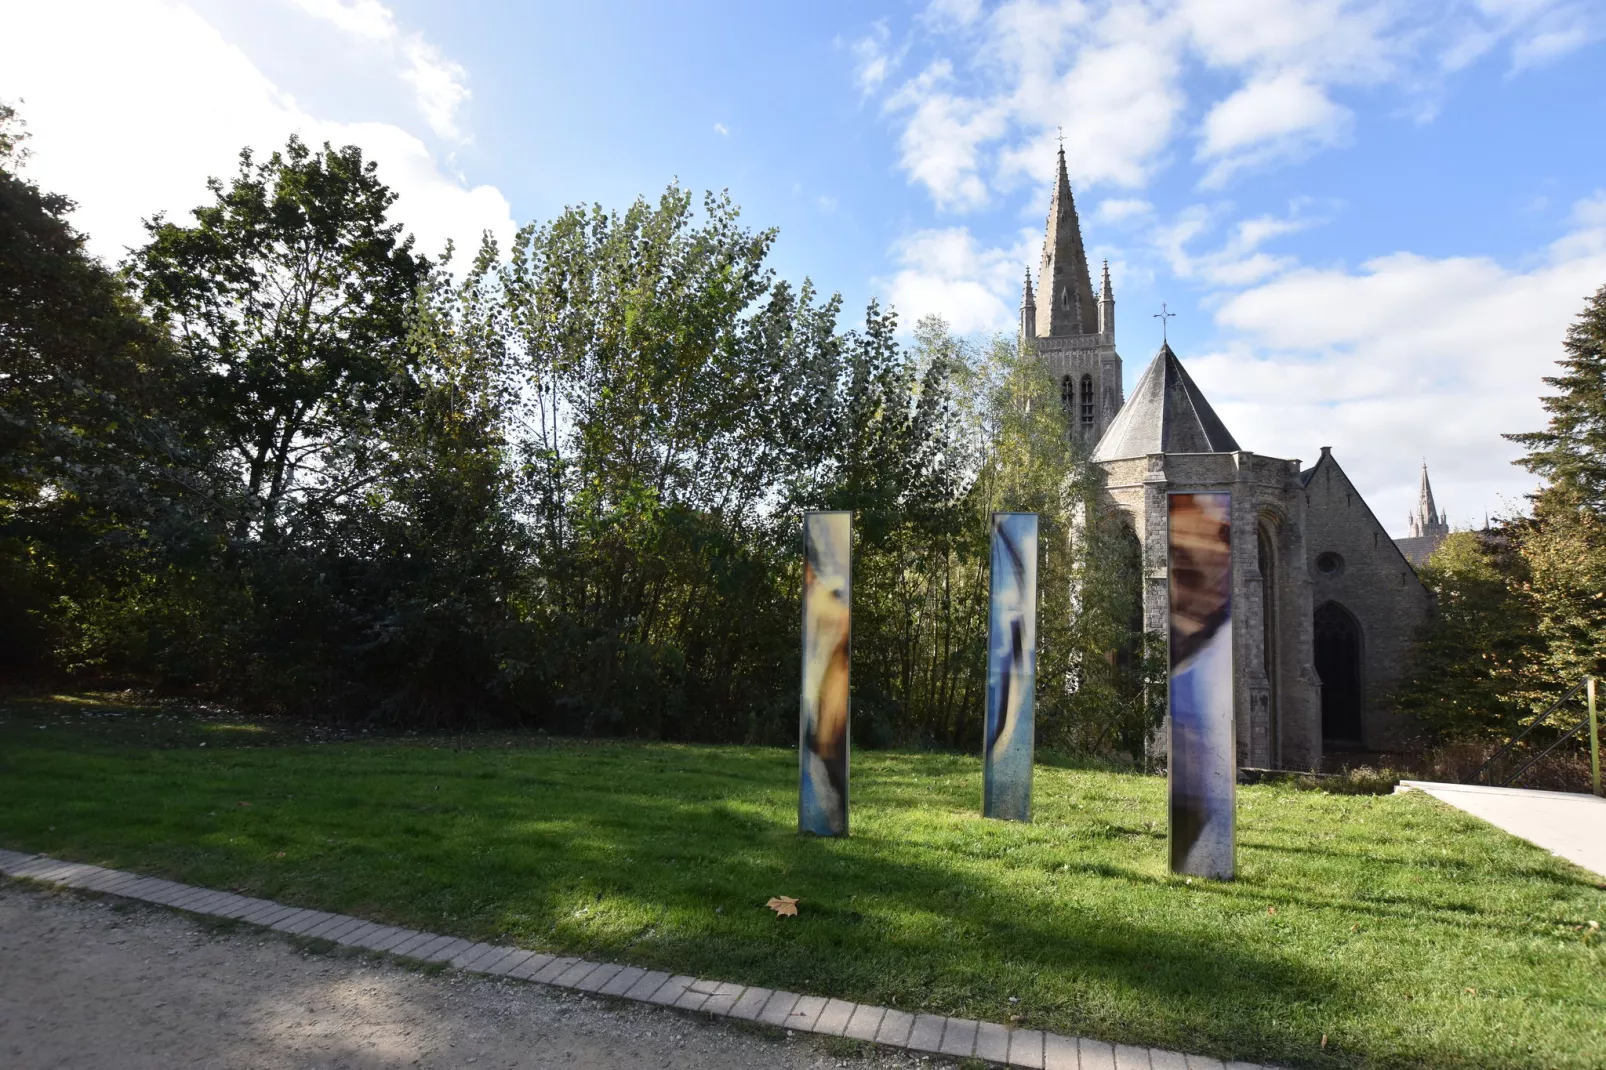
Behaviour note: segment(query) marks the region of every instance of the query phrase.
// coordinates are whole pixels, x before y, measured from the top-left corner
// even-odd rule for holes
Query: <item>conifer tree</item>
[[[1547,480],[1534,499],[1533,519],[1519,530],[1516,544],[1532,578],[1522,592],[1536,619],[1536,633],[1543,645],[1544,685],[1533,701],[1543,702],[1585,676],[1606,674],[1606,285],[1592,295],[1566,335],[1560,375],[1543,380],[1560,393],[1540,399],[1551,416],[1546,431],[1505,436],[1528,447],[1528,455],[1517,462]]]
[[[1547,491],[1554,490],[1598,515],[1606,515],[1606,284],[1586,301],[1585,310],[1569,329],[1564,344],[1565,355],[1559,362],[1564,374],[1543,379],[1560,393],[1541,399],[1551,418],[1547,430],[1503,436],[1528,448],[1528,455],[1517,463],[1548,480]]]

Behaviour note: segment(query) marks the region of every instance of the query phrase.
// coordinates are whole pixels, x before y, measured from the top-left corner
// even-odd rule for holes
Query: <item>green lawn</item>
[[[0,844],[432,930],[819,994],[1142,1044],[1299,1066],[1606,1067],[1606,949],[1587,923],[1606,920],[1606,894],[1590,875],[1422,796],[1333,796],[1275,786],[1240,788],[1239,879],[1226,885],[1166,875],[1162,779],[1047,761],[1036,769],[1036,822],[1026,827],[979,819],[980,763],[963,755],[861,751],[854,756],[851,840],[800,839],[795,832],[795,755],[768,749],[498,738],[308,742],[271,726],[78,700],[13,700],[0,704]],[[800,917],[778,920],[763,905],[775,893],[799,897]]]

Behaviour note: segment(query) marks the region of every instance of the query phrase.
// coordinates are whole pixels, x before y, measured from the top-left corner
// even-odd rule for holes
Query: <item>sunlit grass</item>
[[[796,836],[795,754],[754,748],[544,741],[510,736],[304,744],[295,725],[236,734],[239,717],[181,717],[166,709],[87,718],[67,703],[0,704],[0,845],[111,865],[417,927],[770,986],[1217,1055],[1305,1066],[1601,1067],[1606,1061],[1606,955],[1587,925],[1606,918],[1606,895],[1589,875],[1422,796],[1332,796],[1277,787],[1241,788],[1239,879],[1229,884],[1174,879],[1165,872],[1163,780],[1047,760],[1036,770],[1036,821],[1023,826],[980,820],[979,762],[956,754],[859,752],[854,756],[852,838],[830,842]],[[762,906],[775,893],[799,897],[800,917],[779,920]]]

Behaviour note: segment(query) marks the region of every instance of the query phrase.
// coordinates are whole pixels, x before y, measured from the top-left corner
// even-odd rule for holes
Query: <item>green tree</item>
[[[1040,525],[1039,622],[1039,735],[1045,742],[1082,752],[1142,754],[1146,734],[1156,723],[1164,692],[1153,646],[1141,632],[1141,553],[1127,521],[1105,498],[1102,471],[1090,460],[1090,448],[1074,433],[1052,375],[1041,361],[1020,352],[1012,339],[995,341],[980,388],[982,457],[974,506],[978,519],[996,510],[1011,509],[1038,512]]]
[[[1533,616],[1543,670],[1542,678],[1532,690],[1531,703],[1547,702],[1586,676],[1606,677],[1606,513],[1579,500],[1573,482],[1552,484],[1536,496],[1533,520],[1522,528],[1516,542],[1528,576],[1521,593]]]
[[[1551,416],[1546,431],[1505,436],[1526,446],[1529,453],[1518,463],[1545,478],[1545,485],[1534,497],[1533,522],[1523,528],[1517,544],[1531,576],[1524,592],[1532,608],[1544,650],[1546,684],[1535,697],[1536,702],[1566,688],[1586,675],[1606,675],[1606,289],[1604,285],[1586,301],[1583,312],[1567,331],[1560,365],[1564,374],[1543,380],[1559,392],[1540,400]]]
[[[775,694],[778,650],[797,627],[776,580],[776,549],[767,525],[781,477],[809,452],[808,432],[835,367],[835,299],[819,305],[810,286],[794,293],[764,264],[775,233],[744,229],[729,198],[709,196],[699,217],[688,191],[672,185],[655,204],[640,199],[622,213],[572,207],[551,223],[523,228],[500,275],[512,370],[520,377],[519,484],[533,539],[536,624],[547,641],[546,700],[578,727],[656,735],[740,733],[752,708],[769,704]]]
[[[855,512],[856,548],[854,603],[855,653],[854,683],[856,731],[869,743],[913,738],[955,743],[979,735],[979,682],[973,664],[983,656],[985,592],[977,589],[978,551],[986,544],[968,507],[975,447],[964,421],[962,397],[974,357],[970,344],[954,338],[940,320],[931,317],[917,325],[912,349],[898,343],[895,317],[871,304],[862,330],[846,332],[837,348],[839,364],[814,412],[818,437],[799,455],[785,513],[788,533],[795,533],[795,518],[803,509],[849,509]]]
[[[347,718],[359,711],[367,720],[432,727],[517,720],[524,711],[520,691],[531,644],[520,626],[527,559],[526,540],[513,510],[507,415],[513,397],[503,371],[504,352],[496,325],[495,247],[488,242],[460,285],[438,272],[422,290],[408,338],[410,404],[376,429],[375,454],[383,458],[364,494],[344,496],[302,522],[298,550],[258,561],[252,575],[264,579],[268,609],[259,635],[260,677],[308,708]]]
[[[1567,331],[1560,363],[1563,373],[1543,381],[1560,392],[1540,399],[1550,416],[1547,430],[1504,436],[1527,447],[1528,454],[1517,463],[1546,479],[1547,486],[1575,505],[1606,517],[1606,285],[1587,300],[1583,312]]]
[[[1531,712],[1543,649],[1537,634],[1537,615],[1528,594],[1531,577],[1530,564],[1512,543],[1521,538],[1519,521],[1491,537],[1473,532],[1450,533],[1418,574],[1435,598],[1434,613],[1416,641],[1414,658],[1397,696],[1398,709],[1414,715],[1423,728],[1440,740],[1509,738]]]
[[[194,211],[194,225],[185,226],[157,217],[146,224],[151,241],[132,255],[129,269],[154,320],[171,334],[196,378],[197,400],[220,453],[231,458],[246,503],[235,533],[273,541],[300,521],[374,481],[373,431],[415,400],[407,340],[414,297],[431,267],[386,215],[396,198],[355,146],[313,152],[293,136],[284,150],[259,163],[244,149],[236,177],[227,185],[215,177],[207,183],[214,200]]]
[[[123,607],[149,598],[148,572],[189,566],[195,554],[205,552],[219,502],[209,463],[184,404],[188,383],[184,366],[163,335],[142,317],[120,279],[84,250],[85,238],[66,219],[75,205],[62,194],[43,191],[20,173],[25,133],[12,107],[0,105],[0,585],[9,593],[0,610],[0,658],[33,670],[107,664],[109,646],[129,647],[139,629],[114,624]]]

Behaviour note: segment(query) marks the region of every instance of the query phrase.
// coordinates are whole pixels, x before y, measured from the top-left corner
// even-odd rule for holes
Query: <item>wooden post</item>
[[[1586,680],[1586,691],[1588,712],[1593,793],[1599,796],[1603,795],[1602,789],[1596,695],[1596,679],[1592,677]]]

